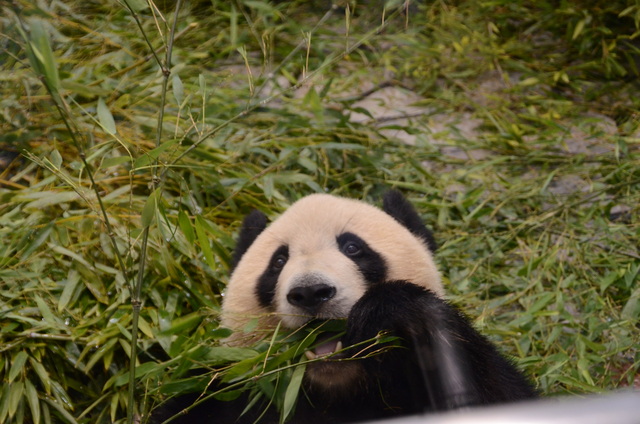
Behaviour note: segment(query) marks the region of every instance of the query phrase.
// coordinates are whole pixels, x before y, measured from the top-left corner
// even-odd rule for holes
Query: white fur
[[[286,296],[293,282],[302,275],[313,273],[337,288],[336,296],[328,302],[325,313],[320,318],[333,318],[346,317],[354,303],[364,294],[367,286],[355,263],[338,250],[336,237],[345,232],[353,233],[366,242],[370,247],[384,258],[387,266],[387,280],[404,280],[426,287],[442,297],[443,293],[442,282],[431,253],[423,242],[385,212],[364,202],[323,194],[315,194],[306,197],[295,203],[261,233],[243,256],[232,275],[224,297],[222,312],[222,326],[241,331],[252,318],[259,318],[260,328],[273,326],[280,320],[285,327],[297,328],[309,319],[287,302]],[[257,281],[267,267],[273,253],[282,245],[289,245],[289,258],[278,279],[274,301],[274,310],[269,310],[261,306],[256,295]]]

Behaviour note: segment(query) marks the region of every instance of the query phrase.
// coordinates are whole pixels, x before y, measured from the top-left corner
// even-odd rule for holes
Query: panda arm
[[[513,401],[535,397],[535,392],[526,379],[509,360],[500,355],[495,347],[474,329],[466,317],[453,307],[430,291],[411,283],[396,281],[373,285],[353,307],[349,317],[345,343],[352,344],[373,338],[381,331],[387,331],[401,338],[406,349],[392,349],[382,355],[365,360],[365,366],[373,367],[382,384],[398,381],[398,371],[405,373],[404,379],[412,384],[411,391],[422,393],[427,398],[419,400],[422,410],[446,410],[475,405]]]

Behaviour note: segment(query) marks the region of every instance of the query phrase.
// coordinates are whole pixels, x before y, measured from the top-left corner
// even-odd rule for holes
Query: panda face
[[[295,328],[314,318],[326,319],[346,317],[354,303],[361,297],[368,285],[383,282],[387,273],[385,261],[382,256],[368,245],[366,241],[353,233],[345,231],[341,228],[327,228],[324,224],[321,228],[310,229],[312,236],[290,238],[278,247],[271,256],[267,266],[259,278],[255,290],[260,306],[278,314],[283,324],[289,328]]]
[[[251,319],[258,318],[261,328],[274,326],[277,322],[286,327],[294,329],[313,319],[346,318],[352,307],[371,285],[393,280],[406,280],[423,286],[440,295],[443,291],[440,277],[427,244],[402,224],[402,217],[392,216],[377,208],[363,202],[316,193],[297,202],[270,225],[263,229],[264,222],[253,228],[245,222],[243,232],[252,234],[246,237],[236,254],[237,265],[232,274],[223,302],[222,324],[234,330],[241,330]]]

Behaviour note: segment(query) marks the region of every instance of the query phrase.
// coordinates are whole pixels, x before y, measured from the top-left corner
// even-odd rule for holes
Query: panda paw
[[[429,316],[432,325],[437,326],[439,321],[446,321],[451,313],[451,308],[432,292],[417,285],[402,281],[392,281],[374,285],[365,293],[353,307],[347,321],[347,333],[344,341],[352,344],[375,338],[380,332],[386,332],[410,340],[425,330],[425,317]]]

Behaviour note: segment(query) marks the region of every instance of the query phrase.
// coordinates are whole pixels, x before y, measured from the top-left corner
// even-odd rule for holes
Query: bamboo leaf
[[[8,415],[9,410],[10,384],[5,382],[2,387],[0,394],[2,395],[0,399],[0,422],[5,422]]]
[[[31,366],[38,376],[42,385],[44,388],[46,393],[49,394],[51,393],[51,380],[50,376],[44,366],[33,357],[29,357],[29,362]]]
[[[116,135],[117,131],[114,119],[109,109],[104,101],[103,97],[99,97],[97,104],[97,111],[98,119],[104,131],[111,135]]]
[[[134,163],[134,168],[137,169],[142,168],[148,166],[153,162],[159,158],[162,153],[179,142],[177,139],[172,139],[161,144],[157,147],[148,152],[145,153],[138,158]]]
[[[50,160],[52,164],[56,169],[60,169],[62,164],[62,158],[58,150],[54,149],[51,153],[50,158]]]
[[[628,319],[633,321],[637,321],[640,316],[640,288],[636,288],[633,292],[627,301],[625,305],[622,310],[621,315],[623,318]]]
[[[104,168],[108,168],[114,166],[121,165],[127,163],[131,161],[131,158],[128,156],[118,156],[114,157],[106,158],[102,163],[102,167]]]
[[[110,406],[110,413],[111,421],[114,422],[116,421],[118,406],[119,408],[119,393],[115,392],[111,399]]]
[[[37,393],[36,389],[28,378],[25,382],[25,389],[27,401],[29,405],[31,412],[32,422],[35,424],[39,424],[40,420],[40,402]]]
[[[38,199],[31,202],[25,205],[25,209],[36,210],[42,209],[49,206],[56,205],[62,203],[67,203],[72,202],[77,200],[81,197],[78,193],[74,192],[42,191],[44,192],[39,193]]]
[[[574,40],[579,37],[579,36],[583,31],[586,23],[586,19],[581,19],[576,25],[573,32],[572,36],[572,40]]]
[[[54,244],[48,243],[50,249],[55,252],[69,257],[75,260],[83,265],[89,269],[92,270],[94,267],[88,262],[80,255],[62,246],[52,245]]]
[[[54,315],[46,302],[43,298],[38,295],[35,295],[34,298],[41,314],[43,318],[50,326],[54,327],[58,327],[60,326],[58,321]]]
[[[143,227],[145,228],[149,226],[154,222],[156,214],[158,197],[162,191],[158,188],[151,193],[147,199],[142,211],[141,218],[141,222]]]
[[[59,404],[56,400],[52,399],[45,398],[44,400],[63,416],[66,421],[71,424],[78,424],[76,420],[64,407]]]
[[[67,306],[80,280],[80,274],[75,270],[71,270],[68,275],[62,293],[59,298],[57,307],[58,313],[61,313]]]
[[[190,314],[185,315],[172,321],[171,325],[168,329],[164,330],[160,333],[161,336],[172,335],[187,332],[199,324],[202,320],[202,314],[197,311]]]
[[[195,241],[195,235],[193,227],[189,218],[183,209],[180,209],[178,216],[178,220],[180,228],[188,242],[193,245]]]
[[[93,354],[83,369],[87,374],[95,365],[107,352],[111,350],[118,341],[118,338],[111,338]]]
[[[237,361],[254,358],[259,354],[256,350],[248,348],[221,346],[215,346],[210,348],[206,351],[205,358],[207,362],[218,363]]]
[[[54,223],[49,223],[46,227],[39,231],[30,244],[26,247],[22,253],[20,259],[25,262],[34,252],[38,250],[43,243],[49,238],[54,227]]]
[[[177,74],[173,76],[172,81],[172,88],[174,96],[179,107],[182,103],[184,99],[184,89],[183,84],[181,80]]]
[[[290,381],[287,387],[284,398],[283,409],[281,413],[280,422],[281,424],[284,423],[289,416],[293,409],[297,400],[301,385],[306,367],[306,364],[301,364],[296,367],[293,373]]]
[[[136,12],[141,12],[148,9],[149,8],[149,4],[147,1],[143,0],[126,0],[128,5]]]
[[[8,413],[10,417],[13,417],[18,409],[20,403],[22,402],[24,390],[24,383],[21,381],[15,381],[9,388],[9,402]]]
[[[25,351],[20,351],[14,356],[12,360],[12,364],[8,376],[8,382],[10,383],[14,381],[16,377],[20,374],[29,356]]]
[[[31,33],[30,44],[35,58],[38,62],[37,70],[44,75],[46,83],[55,94],[60,90],[60,83],[58,71],[55,61],[49,37],[41,21],[37,20],[32,20],[30,24]]]
[[[206,262],[211,269],[216,269],[216,265],[210,243],[205,230],[206,223],[203,218],[199,215],[196,216],[195,224],[196,232],[201,249],[206,261]]]

